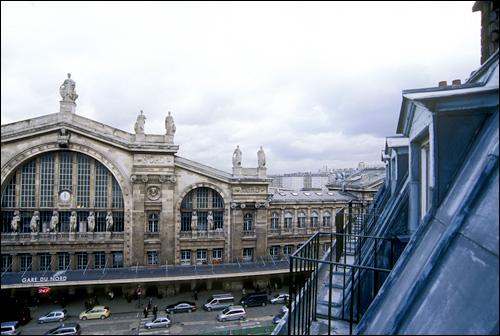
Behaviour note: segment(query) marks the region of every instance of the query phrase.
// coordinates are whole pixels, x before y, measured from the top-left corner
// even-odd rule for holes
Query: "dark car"
[[[81,332],[81,328],[79,324],[77,323],[66,323],[61,325],[46,332],[44,335],[79,335]]]
[[[185,312],[189,312],[196,311],[196,304],[192,302],[185,301],[181,301],[174,304],[168,305],[165,310],[168,313]]]

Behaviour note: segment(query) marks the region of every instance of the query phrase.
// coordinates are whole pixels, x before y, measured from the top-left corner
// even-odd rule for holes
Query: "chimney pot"
[[[438,85],[440,87],[449,85],[447,83],[447,82],[448,81],[440,81]]]
[[[461,80],[460,79],[456,79],[452,81],[452,85],[461,85]]]

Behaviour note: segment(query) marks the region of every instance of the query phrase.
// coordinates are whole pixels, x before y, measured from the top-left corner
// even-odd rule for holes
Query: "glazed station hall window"
[[[20,254],[19,257],[20,267],[20,271],[24,272],[25,271],[31,271],[32,269],[32,256],[29,254]]]
[[[243,262],[252,262],[253,260],[253,248],[244,248],[243,251]]]
[[[2,273],[7,272],[12,272],[12,256],[10,255],[2,255],[2,262],[1,271]]]
[[[50,270],[51,264],[51,255],[46,253],[47,254],[40,254],[39,257],[39,271],[43,271]]]
[[[94,268],[97,269],[102,269],[106,268],[106,257],[105,252],[95,252],[94,255]]]
[[[76,260],[77,266],[76,264],[76,269],[86,269],[89,263],[88,254],[84,252],[79,252],[81,253],[76,253]]]
[[[40,155],[23,164],[15,171],[3,190],[1,200],[2,210],[7,214],[2,216],[2,232],[11,232],[10,223],[16,212],[21,218],[18,229],[19,233],[30,233],[29,223],[35,211],[38,211],[40,218],[38,232],[49,232],[52,214],[57,214],[59,220],[55,228],[55,232],[69,232],[69,218],[72,212],[76,211],[78,218],[77,232],[85,232],[83,225],[88,219],[82,217],[84,213],[88,216],[89,212],[93,210],[96,215],[96,232],[106,232],[105,221],[107,211],[112,211],[114,219],[113,231],[124,232],[124,201],[122,191],[115,177],[103,164],[87,155],[68,151],[57,151]],[[62,201],[64,205],[64,211],[59,207]]]
[[[112,268],[119,268],[123,267],[123,252],[119,251],[121,252],[113,252],[112,255]]]
[[[70,263],[69,254],[67,253],[59,253],[58,256],[58,270],[64,270],[68,268]]]
[[[278,246],[271,246],[270,249],[270,259],[273,260],[279,260],[279,251],[280,247]]]
[[[147,252],[147,265],[150,266],[158,265],[159,263],[159,256],[158,251],[149,251],[151,252]]]
[[[185,195],[181,203],[181,231],[191,231],[192,229],[196,229],[200,231],[215,230],[224,230],[224,204],[223,199],[220,194],[216,191],[206,187],[201,187],[192,190]]]
[[[213,264],[222,263],[223,257],[223,249],[221,248],[217,248],[219,249],[214,249],[212,255],[212,262]]]
[[[191,250],[181,250],[181,265],[191,265]]]

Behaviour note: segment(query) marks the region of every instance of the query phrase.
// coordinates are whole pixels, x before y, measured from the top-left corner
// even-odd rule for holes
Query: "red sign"
[[[39,287],[38,289],[38,293],[41,294],[46,294],[50,293],[50,288],[48,287]]]
[[[141,293],[141,288],[138,288],[137,290],[137,294],[140,295]]]

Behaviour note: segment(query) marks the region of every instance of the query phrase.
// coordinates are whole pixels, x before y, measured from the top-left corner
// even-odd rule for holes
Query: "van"
[[[216,309],[223,309],[234,305],[235,303],[234,298],[232,294],[220,294],[216,295],[212,295],[206,302],[203,306],[203,309],[209,311]]]
[[[258,292],[260,293],[250,293],[246,295],[240,300],[240,304],[245,308],[247,308],[253,306],[266,306],[268,301],[267,293],[263,292]]]

